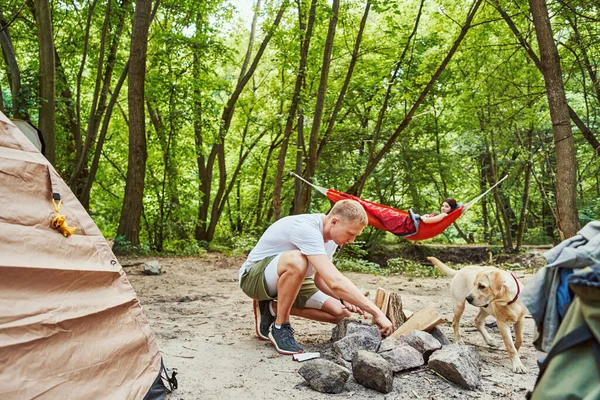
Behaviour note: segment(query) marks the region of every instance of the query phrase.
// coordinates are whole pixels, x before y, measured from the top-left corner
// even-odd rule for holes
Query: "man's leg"
[[[298,249],[281,254],[277,268],[277,273],[279,277],[277,284],[277,289],[278,309],[275,324],[280,327],[284,322],[289,322],[290,311],[305,278],[308,267],[308,260]]]
[[[343,319],[352,315],[348,310],[346,310],[338,300],[327,296],[328,298],[323,304],[321,308],[310,308],[311,304],[307,302],[306,308],[300,309],[292,307],[290,314],[296,316],[318,321],[336,324]],[[276,314],[278,313],[278,307],[277,302],[273,301],[273,309]]]

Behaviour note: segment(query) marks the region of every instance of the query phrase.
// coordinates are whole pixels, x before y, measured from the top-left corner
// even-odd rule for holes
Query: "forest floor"
[[[210,253],[202,257],[181,257],[159,258],[164,273],[155,277],[143,275],[143,264],[124,268],[138,295],[146,315],[155,334],[167,368],[178,370],[179,388],[168,396],[168,400],[217,399],[270,399],[274,398],[313,399],[345,398],[364,399],[370,398],[385,399],[523,399],[527,391],[533,387],[537,376],[536,351],[531,344],[534,324],[530,317],[526,318],[521,359],[529,372],[523,375],[513,374],[504,346],[494,350],[487,346],[473,324],[477,309],[468,305],[461,322],[465,343],[477,346],[482,358],[482,385],[478,391],[468,391],[446,381],[424,367],[396,375],[394,381],[394,390],[387,395],[359,386],[351,376],[342,393],[333,396],[313,391],[296,371],[303,365],[277,353],[269,342],[259,340],[254,334],[252,303],[237,286],[238,270],[245,258]],[[344,273],[372,299],[377,287],[400,292],[405,310],[417,311],[432,304],[448,322],[439,328],[451,339],[452,314],[449,290],[450,278],[413,278],[399,275],[387,277],[356,273]],[[333,325],[294,318],[292,322],[299,342],[304,345],[306,351],[320,351],[329,345]],[[151,258],[121,258],[122,266]],[[532,274],[518,271],[514,274],[525,284]],[[501,339],[497,329],[491,329],[492,334],[501,344]]]

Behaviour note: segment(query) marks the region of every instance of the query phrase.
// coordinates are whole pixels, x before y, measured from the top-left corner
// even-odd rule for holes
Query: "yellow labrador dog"
[[[479,313],[475,319],[475,323],[487,344],[493,347],[498,346],[485,328],[485,318],[490,315],[496,318],[498,327],[510,359],[512,363],[512,370],[516,373],[526,373],[527,369],[522,363],[519,357],[518,350],[522,343],[523,324],[527,309],[519,299],[521,285],[512,273],[490,266],[466,266],[459,270],[455,270],[447,266],[435,257],[428,257],[435,267],[448,275],[453,276],[451,283],[451,292],[453,300],[453,310],[454,316],[453,325],[455,342],[463,343],[460,333],[460,320],[463,313],[466,301],[472,305],[480,308]],[[513,343],[510,326],[514,324],[515,334],[515,342]]]

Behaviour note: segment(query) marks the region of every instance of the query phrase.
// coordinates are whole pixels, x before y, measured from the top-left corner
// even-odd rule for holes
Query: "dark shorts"
[[[277,255],[273,255],[265,258],[246,269],[241,278],[240,287],[245,294],[251,298],[259,301],[266,300],[276,300],[278,297],[271,297],[268,292],[265,277],[265,270],[269,264]],[[292,306],[297,309],[304,309],[307,300],[319,291],[314,282],[314,278],[306,278],[303,283],[297,296]]]

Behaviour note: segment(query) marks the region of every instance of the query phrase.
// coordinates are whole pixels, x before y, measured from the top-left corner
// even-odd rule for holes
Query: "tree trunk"
[[[529,191],[532,171],[533,169],[533,126],[528,131],[528,140],[527,145],[528,155],[528,159],[525,171],[524,184],[521,209],[517,235],[517,241],[515,251],[518,252],[522,245],[526,224],[527,217],[526,214],[528,208],[529,198]],[[521,148],[525,148],[525,147],[520,138],[518,131],[517,130],[516,135]]]
[[[480,192],[482,193],[486,191],[487,187],[486,183],[488,178],[489,164],[489,155],[487,151],[482,151],[479,156],[480,164],[480,177],[479,181],[480,187]],[[482,215],[483,243],[489,243],[490,239],[489,226],[489,220],[488,203],[485,197],[481,199]]]
[[[540,51],[542,70],[544,77],[553,128],[557,165],[556,172],[558,228],[561,233],[561,240],[574,236],[580,228],[577,210],[576,197],[576,164],[574,140],[570,123],[570,116],[563,84],[561,67],[557,49],[553,39],[552,29],[545,0],[529,0]]]
[[[220,213],[225,205],[224,195],[227,189],[227,183],[225,157],[225,138],[229,130],[237,101],[243,90],[255,71],[265,51],[267,46],[280,23],[289,2],[283,0],[272,26],[268,30],[247,72],[237,83],[235,88],[222,112],[219,135],[212,147],[205,166],[201,168],[201,192],[202,196],[200,201],[198,222],[195,232],[196,240],[211,241],[220,217]],[[213,166],[217,161],[219,176],[217,191],[213,199],[211,195],[210,184],[213,174]],[[207,219],[210,209],[210,222]],[[202,214],[206,214],[205,218]]]
[[[129,60],[123,69],[121,75],[111,96],[102,125],[91,166],[80,199],[83,206],[87,209],[89,209],[90,197],[91,190],[98,169],[100,157],[108,129],[108,127],[112,113],[122,87],[129,71]]]
[[[543,73],[542,69],[542,65],[539,59],[523,35],[518,29],[506,11],[494,0],[494,6],[502,16],[505,21],[511,30],[513,32],[528,55],[535,64],[538,69]],[[568,106],[570,119],[574,122],[581,132],[584,137],[592,147],[596,155],[600,157],[600,142],[572,108]]]
[[[360,195],[368,178],[386,153],[387,154],[409,123],[418,108],[422,103],[429,92],[456,52],[471,26],[472,21],[483,0],[476,0],[471,7],[467,16],[465,23],[462,27],[460,33],[446,56],[432,76],[411,108],[407,113],[399,126],[376,155],[368,162],[364,172],[347,191],[349,194]]]
[[[397,79],[399,72],[403,65],[406,55],[413,44],[412,40],[416,34],[421,19],[424,0],[421,0],[413,28],[410,34],[407,38],[406,43],[398,60],[396,61],[393,73],[387,84],[387,88],[384,100],[379,111],[377,120],[372,137],[371,145],[369,149],[367,163],[372,159],[377,148],[377,144],[379,141],[379,137],[384,118],[389,108],[388,106],[392,91]]]
[[[12,40],[10,36],[8,27],[3,19],[3,15],[0,9],[0,44],[2,48],[3,57],[7,67],[8,80],[12,97],[12,117],[19,119],[28,120],[30,119],[29,114],[26,108],[26,103],[21,93],[21,79],[20,70],[17,62]]]
[[[279,133],[272,141],[268,149],[266,158],[262,170],[256,210],[255,217],[256,217],[255,224],[256,227],[261,227],[263,220],[263,204],[266,203],[266,187],[270,186],[267,180],[270,162],[273,153],[276,149],[280,147]],[[268,209],[272,209],[270,206]]]
[[[304,123],[304,112],[301,106],[298,111],[297,130],[296,158],[295,171],[296,174],[301,176],[304,164],[305,146]],[[294,197],[293,214],[297,214],[308,213],[310,204],[308,202],[309,191],[313,189],[298,179],[296,178],[294,188]]]
[[[310,182],[314,177],[318,160],[317,157],[319,141],[319,135],[327,91],[329,71],[338,16],[340,0],[332,0],[332,11],[325,43],[321,71],[320,80],[313,118],[311,131],[308,145],[308,158],[306,166],[306,170],[305,179]],[[306,188],[307,193],[306,198],[306,202],[302,205],[305,209],[310,203],[312,193],[310,189]]]
[[[40,107],[38,128],[42,132],[45,144],[45,156],[52,164],[56,164],[55,125],[55,67],[54,52],[53,31],[49,4],[48,0],[34,0],[34,15],[36,20],[40,62],[39,71],[40,75],[39,80],[40,84],[39,93],[41,103]]]
[[[144,95],[146,60],[148,36],[151,17],[151,0],[137,0],[132,27],[130,54],[130,69],[128,83],[129,131],[129,151],[127,177],[125,192],[117,236],[121,236],[133,246],[139,245],[140,222],[143,206],[143,199],[145,172],[147,154],[145,128],[145,99]]]
[[[332,112],[331,112],[325,133],[320,142],[317,153],[317,162],[333,131],[336,122],[337,116],[340,110],[352,77],[356,63],[358,59],[363,34],[369,14],[371,4],[370,0],[367,0],[364,12],[362,17],[350,62],[348,68],[345,79]]]
[[[92,103],[88,120],[86,131],[86,137],[81,149],[75,162],[75,167],[69,181],[70,187],[81,200],[87,183],[88,167],[89,158],[95,145],[101,121],[106,111],[108,96],[118,50],[118,46],[124,29],[125,22],[126,10],[129,5],[129,0],[122,0],[119,12],[117,28],[111,39],[112,40],[105,63],[104,60],[105,47],[109,33],[110,22],[113,12],[109,2],[106,9],[101,38],[100,52],[97,63],[96,72],[96,78]],[[87,208],[90,204],[83,204]],[[159,4],[156,2],[155,7]]]
[[[305,25],[302,10],[302,2],[300,1],[298,5],[299,26],[301,34],[299,67],[297,73],[292,101],[288,113],[284,130],[282,144],[280,149],[274,183],[273,202],[273,213],[277,221],[281,216],[281,195],[283,183],[283,176],[289,141],[293,128],[293,124],[301,99],[301,92],[305,82],[305,72],[308,54],[316,12],[317,0],[312,0],[307,23]],[[303,204],[299,204],[298,200],[304,192],[302,187],[296,181],[293,211],[295,213],[303,208]],[[303,137],[298,139],[297,148],[297,153],[299,148],[298,143],[303,142]]]

